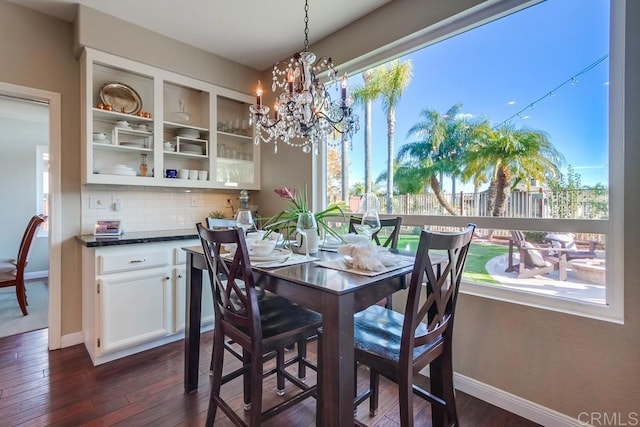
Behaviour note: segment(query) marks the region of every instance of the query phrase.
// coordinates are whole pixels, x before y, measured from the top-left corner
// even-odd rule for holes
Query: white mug
[[[199,172],[198,170],[198,180],[206,180],[208,176],[208,171],[204,170],[200,170]]]
[[[188,169],[180,169],[179,172],[178,178],[181,179],[187,179],[189,178],[190,170]]]
[[[194,180],[198,179],[198,170],[189,170],[188,173],[188,179]]]

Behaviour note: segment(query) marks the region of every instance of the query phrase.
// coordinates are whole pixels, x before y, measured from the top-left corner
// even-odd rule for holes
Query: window
[[[448,23],[449,38],[424,33],[410,52],[372,69],[370,81],[383,81],[384,73],[393,68],[401,78],[402,95],[395,103],[395,122],[392,181],[388,176],[388,149],[385,87],[372,100],[371,169],[366,171],[364,131],[355,136],[349,152],[349,170],[341,170],[341,150],[326,153],[326,177],[327,201],[342,199],[357,208],[360,193],[373,190],[378,196],[384,213],[404,216],[404,244],[410,249],[412,236],[423,224],[433,229],[445,229],[475,222],[479,227],[478,239],[473,245],[474,261],[468,265],[463,292],[621,322],[623,278],[614,276],[622,271],[622,232],[613,225],[621,215],[622,167],[609,169],[609,164],[622,165],[621,105],[622,77],[622,43],[624,31],[624,3],[596,0],[587,7],[579,0],[551,0],[527,3],[517,11],[502,11],[487,21],[486,12],[478,9]],[[351,73],[349,84],[363,122],[366,100],[361,89],[366,87],[363,74]],[[514,233],[525,236],[529,251],[514,247]],[[528,273],[513,270],[524,254]],[[341,194],[346,178],[349,195]],[[555,266],[551,270],[542,268],[545,263]],[[537,254],[544,259],[529,259]]]
[[[49,217],[49,146],[39,145],[36,148],[36,214],[43,214]],[[49,225],[48,221],[45,221],[40,228],[38,232],[38,237],[48,237]]]

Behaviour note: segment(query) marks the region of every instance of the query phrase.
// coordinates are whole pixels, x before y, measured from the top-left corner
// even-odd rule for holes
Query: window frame
[[[622,324],[624,320],[624,153],[625,27],[626,0],[610,0],[610,23],[609,118],[609,164],[617,166],[609,169],[609,218],[604,220],[500,218],[492,217],[403,215],[403,226],[421,226],[425,224],[464,227],[471,221],[480,228],[525,230],[532,231],[583,232],[604,234],[607,239],[606,264],[606,305],[565,299],[463,281],[460,291],[465,294]],[[480,5],[398,42],[342,65],[341,69],[345,70],[351,75],[438,42],[472,28],[536,4],[541,1],[503,0],[484,5]],[[327,150],[324,146],[313,163],[313,190],[315,206],[324,206],[326,202],[323,196],[327,192],[326,177]]]
[[[45,170],[44,163],[44,158],[45,154],[49,156],[49,145],[37,145],[36,150],[36,215],[43,214],[44,212],[44,174]],[[39,227],[36,237],[38,238],[43,237],[48,237],[49,235],[48,227],[45,222],[42,227]],[[46,187],[50,187],[48,183]]]

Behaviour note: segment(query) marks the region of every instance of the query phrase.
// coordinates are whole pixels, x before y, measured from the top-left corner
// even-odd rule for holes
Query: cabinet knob
[[[146,261],[146,259],[133,259],[135,260],[131,260],[130,263],[141,263]]]
[[[170,278],[171,277],[167,276],[166,275],[165,280],[170,280]]]
[[[179,275],[176,277],[181,278],[184,276],[182,274],[177,274]]]

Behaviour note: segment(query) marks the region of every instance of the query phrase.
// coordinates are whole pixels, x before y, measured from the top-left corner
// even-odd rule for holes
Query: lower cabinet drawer
[[[142,269],[168,266],[168,251],[164,250],[154,251],[130,253],[98,255],[97,260],[97,264],[98,274],[108,274]]]

